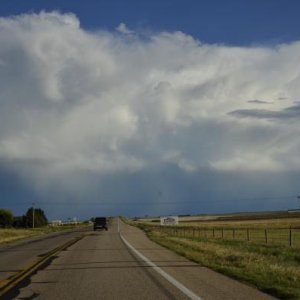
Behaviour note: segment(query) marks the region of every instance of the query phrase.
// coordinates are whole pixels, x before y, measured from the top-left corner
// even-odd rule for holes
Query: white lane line
[[[120,237],[127,247],[133,252],[150,266],[157,272],[172,284],[176,287],[188,297],[193,300],[204,300],[201,298],[193,292],[163,270],[151,261],[137,250],[124,238],[120,232],[119,231]]]

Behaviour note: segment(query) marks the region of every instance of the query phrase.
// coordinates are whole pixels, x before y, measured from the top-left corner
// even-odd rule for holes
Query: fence
[[[182,227],[172,226],[160,226],[159,230],[173,236],[183,237],[190,238],[199,238],[216,239],[233,240],[253,242],[262,244],[283,245],[293,247],[300,247],[300,227],[280,228],[219,228],[221,227],[213,228]]]

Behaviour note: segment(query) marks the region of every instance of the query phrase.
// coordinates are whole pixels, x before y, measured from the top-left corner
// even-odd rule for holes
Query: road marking
[[[50,251],[40,259],[33,263],[23,270],[22,270],[9,278],[4,280],[0,281],[0,298],[10,291],[22,281],[30,276],[44,264],[52,257],[58,254],[58,253],[74,244],[84,237],[83,235],[78,237],[77,237],[70,240],[64,244]]]
[[[163,277],[176,287],[183,293],[188,297],[193,300],[204,300],[193,292],[178,281],[173,277],[164,271],[150,260],[137,250],[124,238],[120,232],[119,233],[120,237],[127,247],[133,252],[150,266]]]

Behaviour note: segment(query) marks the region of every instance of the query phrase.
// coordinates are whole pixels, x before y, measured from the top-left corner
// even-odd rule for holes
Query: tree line
[[[30,207],[27,211],[25,215],[21,216],[14,216],[13,212],[11,210],[5,209],[0,209],[0,227],[5,228],[13,227],[20,228],[25,228],[40,227],[44,226],[48,224],[48,221],[44,211],[40,208],[36,208]]]

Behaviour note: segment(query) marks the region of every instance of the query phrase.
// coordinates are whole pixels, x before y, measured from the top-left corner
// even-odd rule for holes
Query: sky
[[[299,2],[295,1],[264,0],[258,1],[124,1],[25,1],[9,0],[0,3],[0,206],[11,210],[17,215],[24,214],[32,204],[43,209],[50,220],[71,218],[86,219],[99,215],[154,216],[172,214],[199,214],[273,210],[284,210],[298,207],[300,171],[300,35]]]

